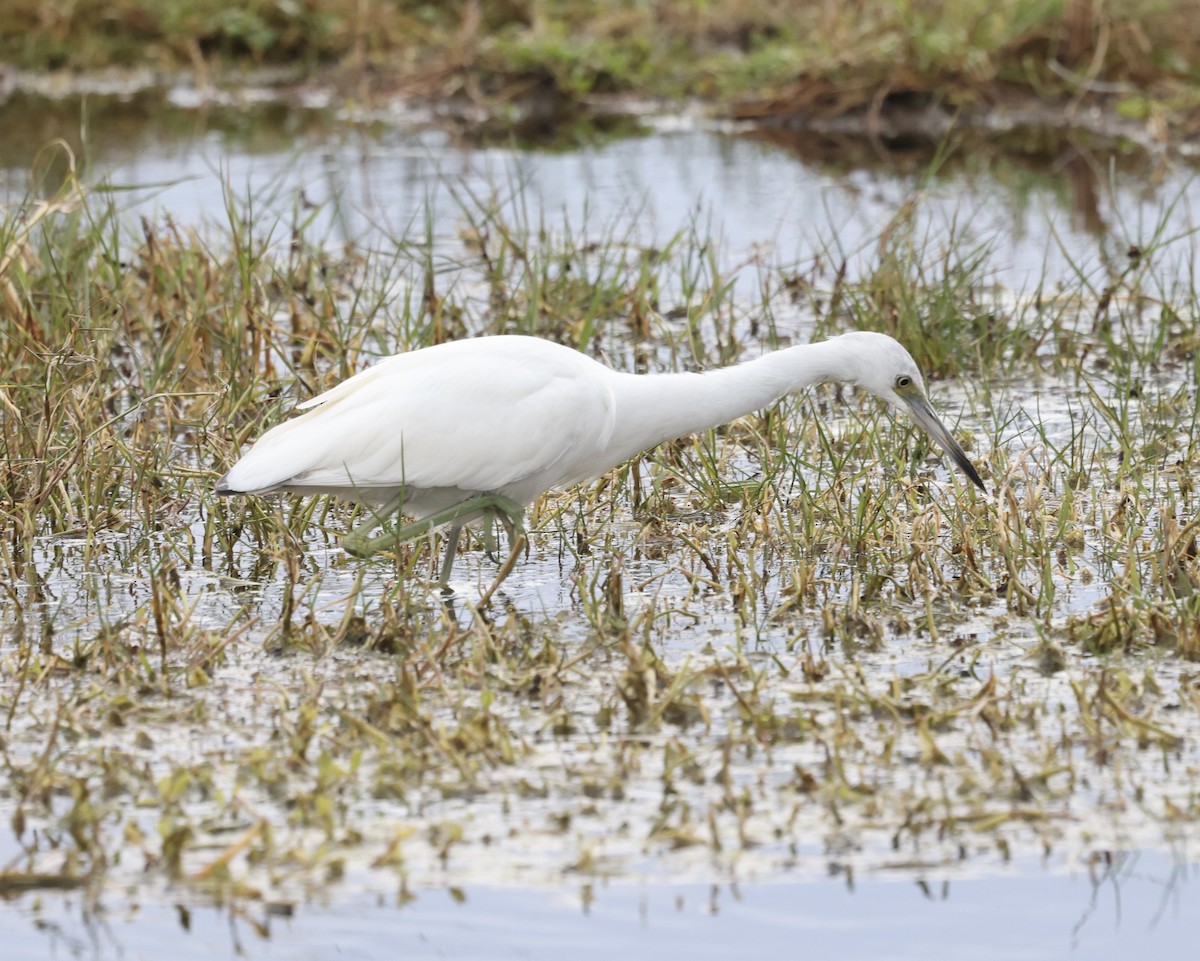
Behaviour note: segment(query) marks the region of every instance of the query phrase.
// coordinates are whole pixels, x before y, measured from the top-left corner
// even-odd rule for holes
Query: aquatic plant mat
[[[337,248],[310,234],[317,213],[298,203],[291,217],[230,193],[225,214],[194,230],[152,217],[130,230],[115,195],[69,185],[50,203],[30,199],[5,211],[0,236],[0,581],[3,591],[0,651],[0,893],[70,888],[288,902],[320,895],[475,883],[587,885],[606,878],[771,880],[838,872],[987,871],[1017,858],[1079,864],[1131,847],[1193,854],[1200,806],[1200,563],[1197,557],[1198,341],[1192,241],[1145,228],[1099,274],[1082,270],[1068,285],[1016,292],[991,287],[976,240],[921,235],[903,213],[850,268],[835,243],[808,263],[750,257],[732,271],[700,219],[665,246],[645,247],[632,223],[581,223],[561,232],[520,217],[521,205],[463,193],[453,235],[417,222],[402,236]],[[448,339],[514,331],[560,340],[624,370],[653,371],[716,365],[853,327],[886,330],[904,340],[931,378],[931,395],[984,474],[990,494],[974,492],[913,429],[857,394],[817,390],[710,433],[670,443],[592,484],[543,499],[531,510],[529,552],[484,604],[497,569],[475,539],[463,538],[448,599],[437,591],[438,542],[433,536],[364,562],[340,548],[354,511],[321,499],[216,499],[212,484],[252,439],[301,401],[383,355]]]

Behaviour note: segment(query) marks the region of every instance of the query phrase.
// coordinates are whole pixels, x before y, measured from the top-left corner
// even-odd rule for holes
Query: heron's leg
[[[374,515],[371,521],[357,527],[348,534],[343,543],[347,550],[359,556],[368,556],[373,553],[391,548],[398,543],[419,537],[437,527],[458,522],[464,522],[474,516],[487,511],[493,511],[506,517],[519,532],[523,533],[523,507],[510,499],[498,494],[488,494],[467,500],[375,538],[367,539],[364,534],[384,516],[383,511]],[[401,507],[394,501],[385,506],[385,510],[397,511]]]
[[[484,549],[489,558],[499,564],[501,563],[497,557],[497,542],[491,525],[495,522],[499,522],[505,533],[510,553],[516,543],[517,537],[523,534],[523,511],[515,517],[502,507],[494,507],[485,513],[485,525],[481,533],[481,538]]]
[[[516,540],[519,532],[523,535],[523,518],[513,518],[502,512],[496,511],[496,517],[500,522],[504,529],[509,543],[510,550],[514,548],[516,544]]]
[[[480,534],[480,538],[485,552],[489,558],[495,560],[496,542],[493,526],[496,516],[502,516],[498,512],[489,510],[484,513],[483,524]]]
[[[528,545],[524,529],[523,511],[514,502],[504,499],[508,506],[498,505],[493,509],[494,516],[504,527],[509,543],[510,553],[500,568],[493,582],[480,599],[480,606],[486,605],[500,585],[513,570],[522,550]]]
[[[446,544],[444,556],[440,571],[439,584],[445,590],[448,586],[452,567],[462,527],[461,522],[452,525],[446,536]]]

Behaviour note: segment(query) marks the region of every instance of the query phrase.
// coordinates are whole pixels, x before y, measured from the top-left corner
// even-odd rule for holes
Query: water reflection
[[[1101,288],[1131,242],[1146,248],[1160,226],[1173,235],[1191,232],[1196,189],[1188,171],[1162,170],[1147,182],[1140,161],[1075,151],[1046,159],[959,149],[929,177],[929,158],[919,150],[867,164],[847,151],[809,157],[790,145],[729,131],[660,122],[654,133],[560,153],[468,145],[429,128],[343,123],[333,110],[284,109],[274,104],[237,110],[188,109],[134,97],[131,101],[66,105],[37,116],[38,105],[6,104],[0,131],[20,131],[21,141],[3,145],[1,180],[9,197],[24,195],[31,161],[40,142],[66,136],[88,179],[120,185],[163,185],[129,194],[128,214],[159,214],[185,225],[221,219],[225,191],[247,198],[268,230],[273,215],[291,224],[299,208],[313,207],[310,230],[333,244],[386,247],[403,235],[431,236],[438,249],[457,250],[466,207],[491,199],[505,218],[531,228],[659,246],[692,223],[711,221],[696,236],[718,235],[723,269],[737,271],[746,300],[758,297],[752,263],[824,260],[854,271],[870,266],[888,222],[915,200],[921,244],[934,259],[971,240],[982,245],[990,279],[1019,291],[1062,280]],[[1090,958],[1150,941],[1164,949],[1194,943],[1199,921],[1172,908],[1187,892],[1188,873],[1162,861],[1156,868],[1094,876],[1090,873],[943,880],[938,871],[899,871],[912,885],[859,877],[850,895],[844,883],[750,884],[713,893],[707,885],[636,885],[577,880],[554,892],[474,885],[458,901],[427,890],[406,906],[347,895],[331,907],[304,905],[291,920],[252,899],[223,906],[191,905],[173,915],[154,891],[152,903],[97,905],[69,896],[22,897],[2,918],[15,956],[44,954],[47,947],[79,956],[161,957],[165,940],[180,941],[179,958],[237,950],[280,957],[326,956],[335,950],[367,956],[408,954],[590,956],[686,949],[693,956],[727,957],[753,943],[758,955],[792,955],[799,937],[823,954],[869,957],[940,954],[955,941],[1007,958],[1018,945],[1038,944],[1050,958],[1086,949]],[[121,573],[121,545],[114,541],[103,575],[91,582],[66,568],[29,589],[32,607],[62,602],[75,579],[83,586],[79,610],[103,623],[146,605],[146,577]],[[550,611],[571,607],[552,554],[545,574],[526,573],[527,598],[553,594],[552,603],[518,600],[518,608]],[[316,556],[330,604],[352,596],[352,572]],[[233,622],[241,605],[232,591],[207,614],[216,629]],[[1065,413],[1055,424],[1044,409],[1038,430],[1074,429]],[[278,617],[279,598],[259,604],[267,622]],[[203,573],[187,586],[198,595],[212,584]],[[1182,261],[1174,276],[1192,275]]]
[[[1200,936],[1200,914],[1190,910],[1197,868],[1162,855],[1100,854],[1091,863],[1060,874],[1030,869],[1001,877],[939,879],[936,868],[921,876],[907,870],[895,878],[876,875],[849,886],[841,879],[798,883],[640,884],[571,879],[555,890],[475,886],[352,898],[330,905],[234,898],[224,903],[86,905],[76,894],[17,898],[0,917],[8,957],[161,958],[166,947],[180,961],[229,955],[283,959],[329,957],[575,958],[584,961],[657,955],[723,959],[742,956],[750,944],[757,959],[813,957],[924,959],[960,952],[976,959],[1120,959],[1151,954],[1186,957]]]
[[[1017,293],[1082,281],[1104,287],[1129,247],[1152,248],[1156,235],[1184,236],[1195,229],[1194,207],[1200,196],[1190,169],[1168,167],[1141,153],[1105,152],[1066,137],[1023,138],[1011,152],[998,143],[961,145],[936,159],[927,144],[881,151],[864,140],[715,129],[659,119],[648,134],[558,152],[465,144],[459,137],[396,117],[389,123],[347,123],[332,108],[304,109],[273,103],[187,109],[150,94],[49,102],[15,94],[0,110],[0,190],[10,201],[28,191],[29,171],[41,146],[59,137],[70,145],[90,181],[122,186],[157,185],[131,195],[129,213],[167,216],[184,226],[223,218],[225,191],[252,201],[261,225],[276,217],[292,223],[305,205],[317,209],[308,230],[326,243],[380,246],[431,228],[436,241],[455,245],[471,204],[492,202],[509,222],[591,238],[618,236],[636,245],[661,246],[694,223],[721,240],[723,269],[734,270],[758,259],[781,264],[845,263],[852,276],[872,263],[880,236],[897,213],[916,203],[916,234],[934,263],[951,249],[984,248],[988,278]],[[57,155],[44,177],[47,185],[63,174],[65,154]],[[754,277],[743,276],[742,296],[755,298]],[[1180,275],[1188,276],[1197,258],[1190,246]]]
[[[1170,167],[1164,157],[1151,157],[1142,151],[1117,151],[1108,146],[1091,143],[1075,130],[1024,129],[994,138],[951,139],[952,146],[919,139],[881,141],[877,138],[799,133],[776,129],[762,129],[745,133],[746,137],[785,149],[806,166],[848,172],[860,169],[886,169],[916,180],[946,163],[943,175],[968,177],[976,182],[991,177],[1003,184],[1014,184],[1024,180],[1042,181],[1049,186],[1058,180],[1063,191],[1058,195],[1069,216],[1073,231],[1099,238],[1113,226],[1106,217],[1109,184],[1148,185],[1152,191],[1163,187]]]

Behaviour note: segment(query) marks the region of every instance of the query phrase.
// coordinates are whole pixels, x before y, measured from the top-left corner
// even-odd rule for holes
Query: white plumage
[[[441,581],[447,581],[460,527],[472,518],[491,513],[519,528],[523,508],[545,490],[569,486],[598,475],[662,441],[712,427],[765,406],[789,391],[834,380],[859,386],[907,413],[939,443],[978,487],[984,486],[963,450],[930,408],[916,363],[898,342],[882,334],[855,331],[820,343],[793,347],[735,366],[704,373],[637,375],[617,372],[572,349],[545,340],[521,336],[497,336],[452,342],[393,356],[300,405],[305,413],[266,432],[217,484],[219,494],[328,493],[382,508],[374,521],[398,511],[418,521],[385,538],[364,542],[362,527],[346,543],[356,551],[381,549],[443,523],[452,527]]]

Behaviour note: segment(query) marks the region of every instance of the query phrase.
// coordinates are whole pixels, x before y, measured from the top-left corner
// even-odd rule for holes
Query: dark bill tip
[[[987,489],[976,469],[959,443],[941,421],[927,399],[918,392],[902,398],[909,406],[914,421],[947,453],[962,472],[975,486],[985,493]]]
[[[962,449],[950,451],[951,456],[955,463],[967,478],[978,488],[983,492],[987,494],[987,489],[984,483],[973,464]]]

